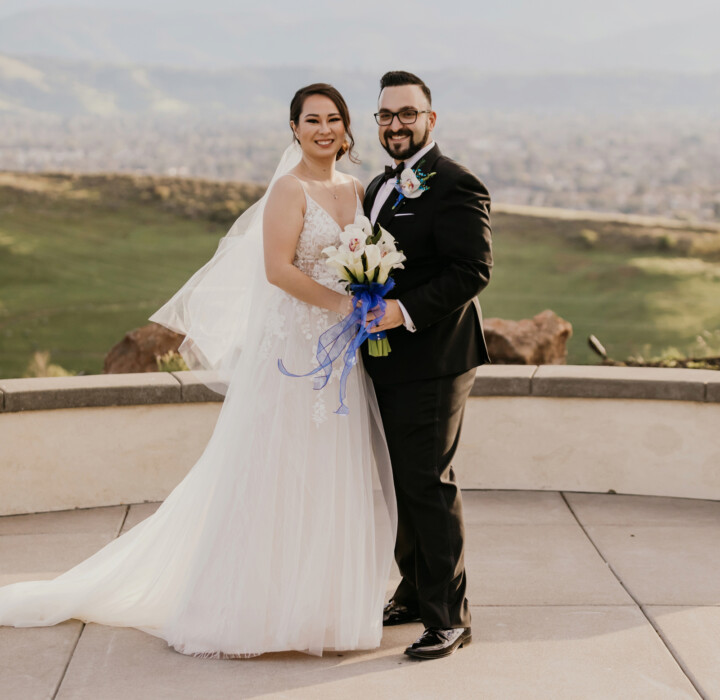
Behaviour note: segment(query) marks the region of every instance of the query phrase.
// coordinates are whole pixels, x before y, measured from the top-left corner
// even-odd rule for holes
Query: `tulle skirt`
[[[241,354],[214,432],[202,456],[154,514],[75,567],[51,581],[19,582],[0,589],[0,625],[49,626],[70,618],[110,625],[137,628],[164,639],[182,653],[212,656],[249,656],[271,651],[296,650],[320,655],[323,649],[346,650],[376,647],[381,639],[383,602],[394,543],[396,519],[389,462],[372,386],[359,363],[352,371],[347,386],[348,417],[336,415],[338,383],[337,370],[324,390],[314,391],[311,380],[285,377],[277,370],[278,357],[296,373],[311,368],[318,335],[336,320],[334,315],[301,303],[279,291],[251,350]]]

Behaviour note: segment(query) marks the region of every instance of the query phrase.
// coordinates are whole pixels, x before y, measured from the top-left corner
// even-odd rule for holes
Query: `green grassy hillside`
[[[129,330],[147,322],[147,318],[215,251],[218,240],[239,210],[257,197],[261,188],[223,185],[207,190],[209,184],[195,181],[172,181],[155,178],[0,175],[0,377],[21,376],[35,350],[50,350],[53,362],[73,371],[101,373],[104,355]]]
[[[614,217],[584,213],[544,211],[518,207],[498,207],[493,217],[495,264],[491,285],[480,295],[485,316],[514,319],[526,318],[548,308],[573,323],[573,337],[569,344],[569,364],[596,363],[598,359],[585,342],[590,332],[600,339],[613,359],[622,360],[631,356],[656,357],[671,348],[690,355],[720,355],[720,227],[693,227],[675,222],[643,220],[632,217]]]
[[[147,322],[147,318],[214,252],[218,240],[235,216],[260,194],[258,186],[146,177],[0,174],[0,377],[22,376],[34,351],[50,350],[53,362],[70,370],[91,373],[101,372],[104,355],[127,331]],[[655,224],[496,207],[494,218],[496,264],[491,286],[480,296],[486,317],[527,318],[548,307],[573,323],[569,362],[595,362],[584,343],[591,331],[603,341],[612,356],[619,359],[638,353],[657,354],[670,346],[687,350],[701,332],[720,329],[720,231]]]

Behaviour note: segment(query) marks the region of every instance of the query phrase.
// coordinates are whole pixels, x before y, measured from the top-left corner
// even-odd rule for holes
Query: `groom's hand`
[[[381,320],[376,324],[374,320],[380,316],[380,311],[377,307],[367,313],[367,322],[366,327],[368,331],[375,332],[379,332],[384,331],[404,325],[404,316],[396,299],[390,299],[386,301],[386,307],[385,312]]]

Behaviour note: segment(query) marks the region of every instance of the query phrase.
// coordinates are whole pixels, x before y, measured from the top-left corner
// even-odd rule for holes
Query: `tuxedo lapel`
[[[433,171],[435,164],[441,155],[442,155],[439,148],[436,143],[435,146],[423,156],[413,169],[421,169],[426,175]],[[429,186],[432,187],[432,180],[431,178]]]
[[[394,210],[393,208],[398,197],[398,192],[394,189],[385,201],[378,214],[377,221],[384,229],[388,223],[392,218],[400,206],[404,204],[406,200],[404,198]]]
[[[363,203],[364,215],[370,219],[370,216],[375,199],[383,181],[383,176],[380,175],[373,179],[368,187]]]

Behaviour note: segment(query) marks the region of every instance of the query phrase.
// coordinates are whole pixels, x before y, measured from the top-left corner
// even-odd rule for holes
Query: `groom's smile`
[[[405,131],[401,133],[390,134],[386,134],[386,140],[394,146],[399,145],[403,145],[409,140],[407,139],[412,139],[412,132],[408,131]]]
[[[412,132],[408,131],[404,131],[399,133],[386,133],[384,146],[389,154],[397,161],[403,160],[411,156],[414,149],[413,136]]]

